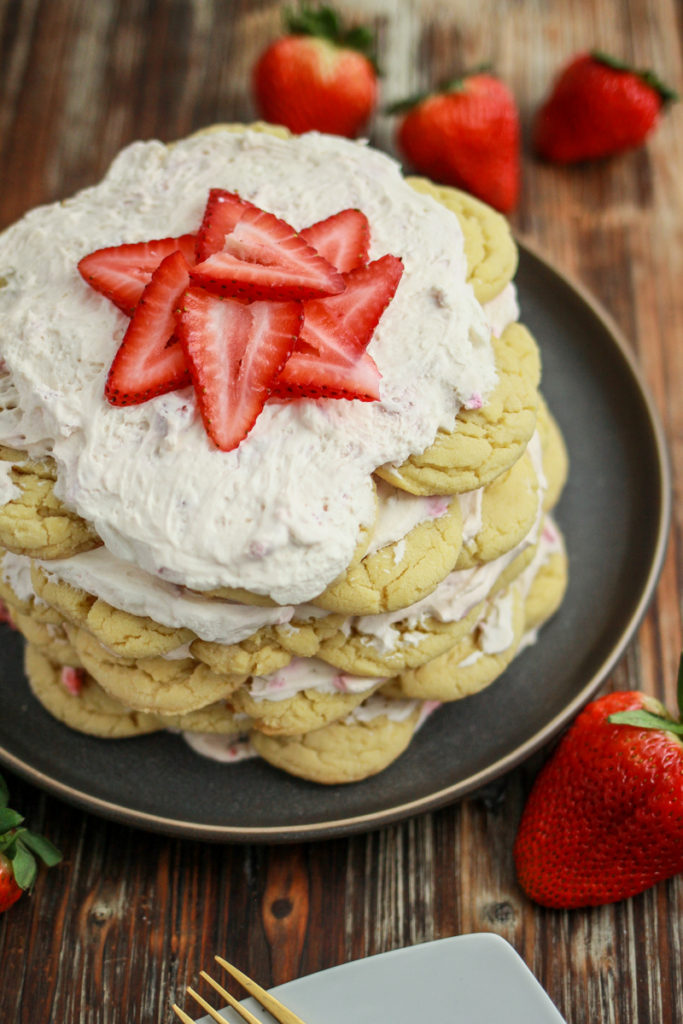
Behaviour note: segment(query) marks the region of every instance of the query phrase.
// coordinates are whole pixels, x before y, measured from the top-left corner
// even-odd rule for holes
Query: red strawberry
[[[364,400],[379,399],[379,371],[366,350],[381,316],[394,294],[402,274],[403,266],[400,260],[389,254],[345,275],[346,289],[340,295],[306,302],[304,306],[304,323],[294,351],[276,382],[274,393],[280,397],[307,397],[358,398]]]
[[[370,238],[370,227],[366,216],[359,209],[346,209],[314,224],[300,232],[302,238],[342,274],[367,263]]]
[[[4,854],[0,854],[0,912],[5,911],[17,901],[23,893],[24,889],[17,884],[14,874],[11,863]]]
[[[675,93],[662,84],[651,71],[637,71],[601,52],[580,54],[564,69],[556,81],[549,97],[538,112],[534,128],[534,145],[539,155],[553,162],[569,163],[603,157],[639,146],[657,125],[663,105],[676,98]]]
[[[518,199],[520,179],[520,140],[519,117],[514,98],[505,84],[486,72],[476,72],[462,77],[445,85],[441,90],[425,97],[418,97],[393,105],[390,112],[405,113],[398,127],[397,140],[401,152],[417,171],[433,179],[465,190],[504,213],[513,209]]]
[[[24,817],[8,807],[9,793],[4,779],[0,776],[0,912],[7,910],[20,898],[24,891],[32,889],[37,873],[36,854],[48,867],[59,863],[62,854],[43,836],[32,832],[23,826]]]
[[[120,245],[97,250],[82,259],[78,265],[79,271],[89,285],[112,301],[127,315],[132,316],[138,302],[154,271],[165,257],[180,249],[189,265],[195,262],[195,235],[187,234],[176,238],[168,238]]]
[[[250,300],[256,299],[297,300],[342,292],[345,283],[340,273],[284,221],[252,205],[244,213],[224,240],[223,248],[192,268],[192,279],[199,285],[224,295]]]
[[[185,293],[178,321],[178,335],[189,365],[200,411],[207,433],[219,448],[225,451],[235,449],[251,429],[270,394],[273,383],[293,349],[301,324],[301,304],[293,302],[256,301],[248,304],[232,299],[221,299],[201,289],[192,287]]]
[[[683,870],[683,724],[672,719],[658,702],[639,692],[616,692],[592,702],[580,714],[536,780],[523,813],[514,848],[515,862],[520,883],[531,898],[546,906],[567,908],[608,903],[630,897]],[[679,673],[679,693],[683,696],[683,672]]]
[[[296,133],[313,130],[351,137],[357,136],[368,122],[376,104],[377,90],[377,74],[370,54],[373,44],[371,32],[362,26],[345,31],[336,12],[328,7],[315,9],[303,4],[299,13],[286,15],[286,29],[289,33],[267,47],[254,68],[252,82],[255,101],[262,117],[272,123],[280,123]]]
[[[196,262],[201,262],[213,253],[223,248],[226,235],[230,233],[245,211],[254,206],[236,194],[222,189],[215,188],[210,190],[209,197],[201,225],[196,238]]]
[[[110,368],[105,387],[105,396],[112,405],[123,406],[142,403],[154,397],[190,384],[190,377],[183,351],[174,334],[176,326],[176,312],[182,296],[190,282],[189,269],[182,252],[176,251],[165,258],[154,272],[138,303],[135,312]]]

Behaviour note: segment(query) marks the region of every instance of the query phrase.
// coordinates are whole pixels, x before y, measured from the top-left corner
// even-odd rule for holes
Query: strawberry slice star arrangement
[[[402,261],[391,253],[369,262],[370,226],[362,211],[347,208],[298,232],[282,219],[227,190],[214,188],[210,192],[198,233],[98,249],[84,257],[77,266],[84,280],[132,318],[106,377],[105,396],[112,406],[136,405],[192,384],[206,432],[222,451],[234,450],[251,430],[266,402],[324,398],[369,401],[379,400],[380,373],[367,349],[382,314],[394,296],[403,272]]]
[[[631,897],[683,871],[683,657],[678,672],[679,718],[673,718],[656,700],[638,691],[611,693],[589,704],[575,721],[535,781],[523,813],[515,843],[514,856],[519,882],[532,900],[552,908],[573,908],[606,904]]]

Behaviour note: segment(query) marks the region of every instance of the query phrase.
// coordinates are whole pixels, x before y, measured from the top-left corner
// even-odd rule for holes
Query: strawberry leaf
[[[7,832],[21,824],[24,819],[22,815],[8,807],[0,808],[0,835]]]
[[[340,17],[333,8],[325,6],[318,8],[302,3],[298,12],[287,8],[284,13],[284,21],[286,29],[295,34],[309,35],[327,39],[335,43],[339,37],[341,29]]]
[[[636,710],[617,712],[609,716],[607,720],[611,723],[618,724],[626,724],[640,728],[661,730],[683,735],[683,723],[671,719],[656,715],[644,710],[636,709]]]
[[[36,861],[32,853],[25,847],[21,841],[17,841],[13,855],[10,857],[11,861],[14,877],[19,887],[25,890],[31,888],[35,880],[37,872],[37,866]]]
[[[333,8],[326,6],[315,7],[302,3],[298,11],[285,9],[283,19],[286,30],[292,34],[310,36],[324,39],[335,45],[355,50],[365,56],[377,71],[375,55],[375,42],[373,33],[367,26],[357,25],[349,28],[345,27],[339,15]]]
[[[679,714],[679,718],[683,718],[683,655],[682,653],[679,663],[677,682],[677,705]]]
[[[51,867],[62,861],[62,853],[45,837],[39,834],[26,830],[21,837],[21,842],[40,858],[46,866]]]
[[[9,800],[9,791],[8,787],[4,779],[0,774],[0,809],[7,807]]]

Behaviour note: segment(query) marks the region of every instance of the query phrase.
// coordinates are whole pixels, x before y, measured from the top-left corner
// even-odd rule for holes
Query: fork
[[[269,1012],[274,1019],[282,1024],[305,1024],[297,1015],[241,971],[219,956],[215,956],[216,962],[243,986],[246,991]],[[234,1008],[241,1017],[249,1024],[263,1024],[205,971],[201,971],[200,976],[205,979],[227,1004]],[[225,1018],[191,987],[187,987],[187,992],[217,1024],[226,1024]],[[194,1020],[175,1004],[171,1007],[183,1024],[195,1024]]]

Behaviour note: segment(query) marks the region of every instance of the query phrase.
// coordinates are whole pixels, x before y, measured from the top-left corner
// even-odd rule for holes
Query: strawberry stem
[[[465,91],[467,79],[475,75],[489,73],[492,65],[484,63],[461,73],[455,77],[444,80],[433,90],[416,94],[388,105],[385,109],[385,114],[397,114],[404,113],[421,103],[429,97],[447,93],[461,92]]]
[[[481,63],[461,73],[455,77],[443,80],[440,84],[438,90],[440,92],[457,92],[464,91],[467,79],[476,75],[483,74],[487,74],[491,72],[491,63]]]
[[[663,105],[678,100],[679,96],[675,91],[661,81],[657,75],[650,69],[637,69],[620,59],[599,50],[595,50],[590,53],[593,59],[617,71],[635,74],[647,85],[659,94]]]

